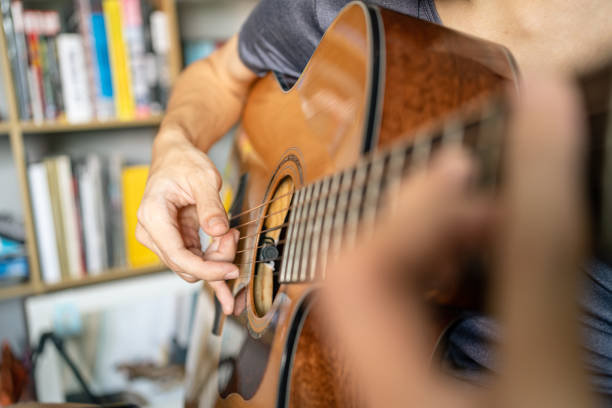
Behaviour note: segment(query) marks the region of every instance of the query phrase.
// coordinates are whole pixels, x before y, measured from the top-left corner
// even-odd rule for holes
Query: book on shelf
[[[86,67],[82,37],[77,34],[69,34],[65,33],[59,35],[57,39],[57,47],[60,64],[61,80],[63,92],[63,97],[67,120],[72,123],[79,123],[91,121],[94,116],[90,96],[86,72]]]
[[[63,155],[46,158],[40,163],[31,164],[28,168],[36,234],[41,264],[43,281],[48,284],[102,274],[110,268],[151,266],[159,263],[157,256],[136,241],[135,234],[137,208],[143,195],[149,166],[125,166],[121,155],[115,155],[105,158],[93,155],[75,159]]]
[[[75,0],[62,7],[62,13],[45,5],[45,11],[25,8],[23,0],[0,0],[1,16],[7,40],[7,48],[21,120],[32,120],[38,124],[47,121],[78,123],[94,120],[104,121],[113,119],[128,120],[147,117],[161,112],[168,97],[169,84],[168,51],[170,43],[165,13],[153,9],[154,0]],[[27,6],[35,6],[36,2],[28,2]]]
[[[47,171],[44,163],[35,163],[28,166],[28,174],[35,227],[35,231],[42,279],[45,283],[52,284],[61,281],[61,275],[59,257],[56,242],[55,224],[51,204],[51,199],[47,177]]]
[[[149,166],[130,166],[123,169],[122,174],[122,185],[124,221],[127,262],[130,267],[141,267],[159,264],[159,258],[151,251],[137,240],[135,234],[137,223],[137,212],[144,193],[149,170]]]
[[[31,109],[27,70],[28,70],[28,62],[27,47],[25,41],[25,34],[21,1],[0,0],[0,6],[7,48],[6,52],[11,63],[11,71],[14,83],[14,87],[18,102],[18,109],[20,117],[24,119],[31,119],[32,115]]]

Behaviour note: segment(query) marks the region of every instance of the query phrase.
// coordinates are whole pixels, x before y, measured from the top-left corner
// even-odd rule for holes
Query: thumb
[[[224,235],[229,229],[229,224],[226,212],[220,200],[219,192],[221,185],[220,178],[216,172],[214,180],[206,179],[197,184],[193,190],[198,219],[200,226],[205,233],[213,237]]]

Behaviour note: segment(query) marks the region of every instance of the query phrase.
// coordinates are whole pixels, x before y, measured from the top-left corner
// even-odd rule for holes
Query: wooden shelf
[[[0,121],[0,135],[7,135],[10,133],[11,127],[10,123]]]
[[[120,120],[98,121],[77,124],[58,122],[44,122],[40,125],[33,122],[20,122],[20,129],[24,134],[41,133],[58,133],[84,131],[89,131],[113,129],[134,128],[156,126],[160,125],[163,115],[157,115],[155,116],[127,121]]]
[[[4,287],[0,287],[0,300],[2,300],[24,296],[30,295],[35,292],[34,288],[31,283],[23,283]]]
[[[42,293],[45,293],[74,288],[100,283],[113,281],[162,272],[169,269],[165,266],[161,264],[157,265],[139,268],[116,268],[105,271],[98,275],[93,276],[89,276],[79,279],[64,281],[55,284],[47,285],[43,285]]]

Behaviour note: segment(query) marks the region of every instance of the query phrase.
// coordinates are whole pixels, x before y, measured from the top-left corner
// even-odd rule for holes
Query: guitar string
[[[386,158],[386,156],[392,153],[396,150],[407,150],[406,154],[411,154],[412,148],[415,144],[413,141],[392,148],[374,152],[360,158],[356,164],[345,171],[351,170],[354,171],[361,166],[366,166],[371,163],[374,159]],[[232,221],[257,210],[266,205],[274,202],[286,197],[294,194],[297,190],[293,190],[289,192],[273,198],[253,207],[243,211],[228,218],[229,221]],[[606,150],[610,147],[604,146],[591,146],[587,151],[594,152],[604,150]],[[439,136],[439,132],[431,132],[432,136],[428,139],[431,143]],[[333,177],[339,173],[335,173],[313,183],[321,183],[325,180]],[[612,112],[612,110],[608,110],[600,113],[592,114],[589,116],[597,116],[603,114],[608,114]],[[260,217],[249,222],[250,223],[255,222],[267,217]],[[232,228],[241,228],[244,224],[240,225]],[[497,145],[492,147],[498,148],[501,146]],[[309,186],[307,185],[300,188],[300,189]],[[285,210],[279,210],[280,213]],[[408,134],[414,134],[412,132]],[[465,125],[466,127],[470,125]]]
[[[321,200],[329,197],[333,195],[338,195],[342,193],[349,192],[349,193],[358,188],[366,187],[370,185],[371,181],[366,180],[366,182],[351,187],[347,189],[346,188],[335,192],[329,192],[323,195],[319,195],[308,200],[298,203],[293,204],[288,207],[279,210],[268,214],[262,217],[257,218],[239,225],[231,228],[237,229],[241,228],[247,225],[263,220],[272,216],[280,214],[290,210],[293,210],[312,203],[317,202]],[[323,180],[320,181],[315,183],[322,183]]]
[[[334,214],[338,212],[336,208],[332,212],[324,211],[323,213],[315,212],[312,218],[309,213],[304,217],[297,219],[292,222],[285,222],[276,226],[251,234],[240,236],[239,241],[245,239],[249,238],[268,232],[275,231],[284,227],[291,226],[295,226],[314,219],[321,216],[336,215]],[[331,197],[340,196],[340,194],[357,192],[360,188],[363,194],[364,185],[353,188],[345,189],[345,190],[336,192],[333,194],[328,194],[327,197]],[[343,211],[347,211],[347,212],[355,207],[355,205],[351,206],[350,205]],[[361,206],[361,203],[358,204]]]
[[[302,208],[308,204],[311,204],[330,197],[337,197],[345,193],[351,194],[360,190],[362,192],[371,184],[371,180],[366,180],[365,182],[357,184],[353,184],[355,169],[352,168],[344,172],[351,171],[351,186],[347,188],[331,191],[323,195],[313,197],[309,200],[300,203],[296,203],[285,208],[255,219],[233,227],[237,229],[249,224],[254,223],[274,215],[277,215],[286,211]],[[260,233],[263,233],[276,230],[284,226],[293,225],[288,222],[286,222],[277,226],[262,230]],[[403,169],[401,175],[391,175],[393,179],[389,178],[384,180],[379,181],[382,185],[382,181],[386,183],[391,183],[396,179],[400,178],[405,174]],[[253,233],[255,234],[242,235],[239,240],[249,238],[258,235],[258,233]],[[304,221],[303,218],[294,221],[294,225]],[[314,216],[324,216],[329,214],[324,213],[322,214],[317,214]],[[323,179],[318,182],[322,183],[326,179]]]

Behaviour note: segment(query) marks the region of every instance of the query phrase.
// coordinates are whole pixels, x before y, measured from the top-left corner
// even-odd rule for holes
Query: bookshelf
[[[160,265],[132,269],[127,267],[107,269],[94,276],[89,275],[79,279],[62,281],[56,284],[48,285],[43,282],[41,275],[30,193],[28,182],[25,141],[25,135],[36,134],[45,137],[49,135],[82,132],[146,128],[156,128],[161,123],[162,115],[158,115],[126,121],[122,120],[96,121],[84,123],[52,122],[35,123],[20,120],[15,86],[7,49],[7,41],[4,30],[4,26],[0,23],[0,71],[3,77],[8,108],[8,119],[0,123],[0,137],[9,136],[11,152],[19,186],[21,204],[23,208],[23,217],[26,239],[27,257],[29,265],[29,280],[23,283],[9,286],[0,286],[0,300],[36,294],[52,292],[77,287],[112,281],[161,272],[168,269]],[[170,81],[172,83],[181,71],[182,65],[180,38],[178,30],[176,6],[175,0],[155,0],[151,2],[167,15],[170,45],[168,57]]]

